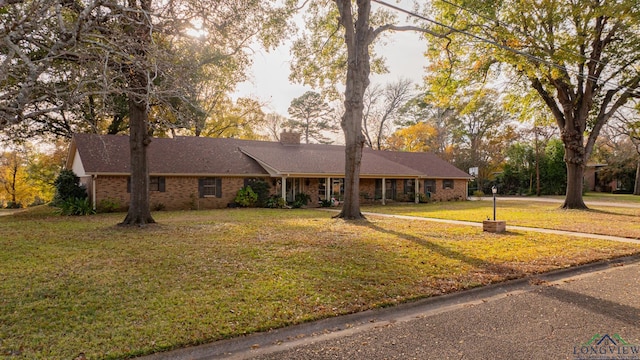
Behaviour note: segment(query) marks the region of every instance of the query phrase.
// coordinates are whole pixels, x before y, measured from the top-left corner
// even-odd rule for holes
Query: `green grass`
[[[106,214],[87,217],[62,217],[51,215],[49,208],[41,207],[0,219],[0,357],[11,355],[11,359],[72,359],[82,351],[91,359],[116,359],[218,340],[253,332],[450,292],[597,260],[640,253],[640,247],[628,244],[523,232],[512,232],[500,235],[484,233],[478,228],[434,223],[373,218],[367,221],[349,223],[331,218],[332,214],[315,210],[291,210],[245,209],[154,213],[159,224],[143,228],[123,228],[113,225],[123,219],[124,214]]]
[[[507,226],[512,225],[571,231],[634,238],[640,238],[640,208],[629,208],[610,206],[591,206],[588,211],[574,210],[562,210],[559,203],[538,202],[533,199],[529,201],[501,200],[497,199],[496,211],[498,220],[507,220]],[[481,222],[493,216],[493,201],[481,201],[445,202],[426,204],[411,204],[364,206],[363,211],[423,217],[477,222]]]
[[[640,196],[636,195],[626,194],[616,194],[604,193],[590,192],[584,195],[584,200],[588,202],[589,201],[619,202],[622,203],[631,203],[640,204]]]

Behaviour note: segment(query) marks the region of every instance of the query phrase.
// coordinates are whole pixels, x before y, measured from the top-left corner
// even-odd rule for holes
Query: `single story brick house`
[[[223,208],[232,203],[239,189],[257,179],[264,180],[271,185],[270,191],[292,202],[297,193],[306,193],[311,199],[309,206],[320,206],[322,200],[341,199],[344,192],[344,145],[300,144],[300,133],[283,132],[280,142],[274,142],[218,138],[194,137],[153,138],[148,148],[150,179],[150,203],[152,207],[160,207],[169,210]],[[420,193],[438,201],[466,199],[468,182],[472,177],[433,154],[386,151],[376,151],[365,147],[363,154],[360,177],[360,195],[363,203],[395,201],[418,201]],[[76,134],[71,141],[66,167],[74,171],[86,187],[95,209],[103,202],[116,203],[126,207],[130,199],[129,190],[130,164],[129,137],[117,135]]]

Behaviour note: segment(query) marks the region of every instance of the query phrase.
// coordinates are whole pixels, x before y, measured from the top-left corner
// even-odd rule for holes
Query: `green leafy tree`
[[[538,2],[514,1],[468,2],[470,1],[433,2],[433,10],[443,27],[441,31],[452,31],[446,40],[435,39],[429,52],[431,75],[428,80],[431,91],[443,98],[453,96],[459,89],[469,85],[482,83],[492,78],[505,77],[520,85],[526,84],[536,92],[556,121],[564,145],[567,174],[567,189],[563,208],[586,209],[582,196],[582,182],[585,166],[602,128],[617,111],[633,97],[637,96],[640,79],[637,69],[640,64],[640,11],[635,0],[610,1],[573,1],[555,0]]]
[[[479,172],[477,178],[479,189],[483,188],[484,182],[499,166],[503,161],[503,149],[509,146],[516,139],[517,135],[508,115],[497,100],[497,95],[494,91],[484,90],[461,97],[459,103],[455,104],[454,111],[451,121],[452,138],[456,148],[453,160],[456,166],[465,171],[472,167],[478,167]]]
[[[501,185],[501,190],[506,194],[515,194],[520,195],[537,193],[534,190],[534,184],[536,181],[536,168],[539,167],[541,171],[540,184],[541,189],[540,194],[545,195],[558,195],[563,194],[566,188],[566,166],[563,159],[564,155],[564,148],[561,140],[557,139],[550,139],[540,155],[536,156],[534,144],[523,142],[513,144],[506,151],[506,159],[502,173],[499,177],[499,181]]]
[[[331,139],[324,134],[327,132],[332,132],[337,130],[337,126],[333,123],[333,110],[318,92],[308,91],[301,96],[292,100],[288,110],[291,119],[287,123],[290,128],[301,131],[306,144],[310,144],[310,140],[314,140],[319,143],[324,144],[328,144],[333,143]]]

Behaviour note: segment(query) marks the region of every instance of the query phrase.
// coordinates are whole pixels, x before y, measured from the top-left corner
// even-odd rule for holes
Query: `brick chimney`
[[[287,131],[286,129],[281,132],[280,137],[280,143],[284,145],[299,145],[300,143],[301,134],[298,132],[294,132],[293,130]]]

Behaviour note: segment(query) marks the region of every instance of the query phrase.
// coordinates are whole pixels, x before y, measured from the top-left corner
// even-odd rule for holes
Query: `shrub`
[[[273,195],[268,198],[266,205],[267,208],[284,208],[286,204],[285,200],[280,196],[278,195]]]
[[[54,182],[54,185],[56,189],[56,193],[54,197],[53,205],[58,206],[70,199],[84,199],[88,196],[85,188],[81,186],[79,177],[71,170],[62,170]]]
[[[321,207],[331,207],[332,205],[332,201],[330,200],[321,200],[320,203]]]
[[[253,191],[257,194],[257,200],[255,206],[262,207],[266,207],[266,205],[270,195],[269,188],[270,190],[270,185],[268,182],[261,180],[258,180],[251,182],[250,186]]]
[[[22,204],[19,202],[8,201],[6,207],[8,209],[18,209],[22,208]]]
[[[474,196],[478,198],[480,198],[484,196],[486,194],[481,190],[477,190],[473,192],[473,196]]]
[[[166,210],[166,205],[161,202],[157,202],[151,205],[151,209],[154,211],[162,211]]]
[[[121,210],[123,208],[121,203],[116,199],[111,199],[107,198],[100,201],[99,205],[97,207],[99,212],[104,213],[108,213],[117,212]]]
[[[423,193],[419,193],[419,202],[422,203],[427,203],[431,202],[431,196]]]
[[[190,210],[198,210],[199,208],[199,202],[198,195],[195,193],[191,193],[190,196],[190,200],[188,203]]]
[[[42,205],[46,204],[45,203],[45,201],[38,196],[35,196],[35,197],[32,203],[29,204],[28,207],[32,207]]]
[[[246,186],[238,190],[234,202],[240,206],[245,207],[250,207],[255,206],[258,200],[258,195],[253,191],[251,186]]]
[[[89,199],[85,197],[86,198],[69,198],[62,202],[58,206],[60,215],[73,216],[87,215],[96,214]]]
[[[307,205],[311,199],[310,196],[304,193],[300,193],[296,194],[294,202],[291,204],[293,208],[300,208]]]

